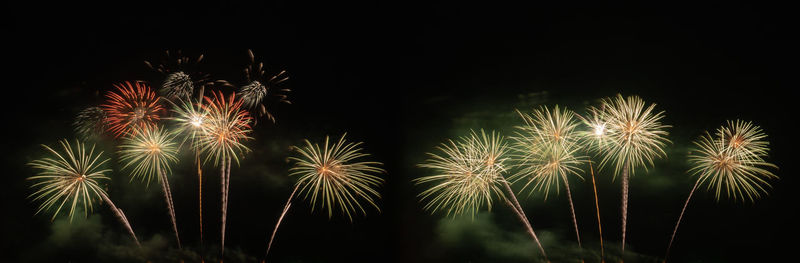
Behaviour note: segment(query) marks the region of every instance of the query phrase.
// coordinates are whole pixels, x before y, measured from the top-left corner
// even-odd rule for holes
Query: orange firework
[[[119,137],[138,128],[144,128],[153,124],[160,119],[160,115],[164,110],[163,106],[159,103],[160,98],[151,89],[148,85],[142,82],[138,81],[132,83],[125,80],[125,83],[113,84],[117,91],[108,92],[106,96],[107,102],[100,107],[105,111],[107,115],[108,126],[107,130],[115,135],[115,137]]]

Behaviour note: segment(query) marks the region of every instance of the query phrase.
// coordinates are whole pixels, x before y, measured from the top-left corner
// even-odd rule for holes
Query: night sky
[[[159,187],[129,180],[129,171],[121,168],[112,142],[101,144],[113,161],[109,196],[124,211],[145,248],[137,251],[110,211],[102,205],[89,218],[77,217],[70,226],[63,216],[52,222],[47,214],[33,215],[38,205],[26,197],[31,193],[27,178],[35,173],[24,164],[42,156],[40,144],[55,145],[58,139],[75,137],[71,124],[76,114],[85,107],[99,104],[115,82],[144,79],[156,86],[164,77],[148,69],[142,61],[161,58],[165,49],[206,57],[199,69],[215,78],[242,84],[249,48],[271,73],[288,70],[291,105],[271,105],[278,122],[259,121],[241,166],[232,168],[226,251],[226,262],[253,262],[263,259],[266,242],[296,179],[287,177],[289,148],[307,139],[320,142],[327,135],[364,142],[364,149],[387,170],[379,212],[373,209],[351,222],[345,217],[312,211],[309,202],[298,198],[280,228],[268,262],[530,262],[536,260],[537,249],[511,211],[498,202],[496,207],[475,217],[446,218],[443,214],[424,211],[416,195],[424,189],[410,181],[431,172],[417,167],[439,143],[481,128],[511,135],[521,122],[513,110],[529,110],[539,105],[563,105],[580,113],[601,98],[617,94],[638,95],[665,111],[672,144],[667,146],[668,157],[632,176],[628,228],[629,262],[660,262],[679,211],[694,181],[687,173],[686,157],[692,141],[704,131],[715,129],[731,119],[752,120],[770,136],[770,161],[780,167],[769,195],[753,203],[714,199],[713,193],[699,188],[690,204],[670,255],[671,262],[765,262],[795,256],[797,206],[791,192],[796,182],[788,128],[796,99],[792,95],[789,42],[796,34],[788,7],[729,3],[701,5],[655,4],[571,6],[526,6],[443,4],[332,4],[317,6],[309,3],[197,4],[190,6],[120,6],[97,11],[105,6],[47,6],[37,3],[4,3],[3,28],[6,70],[4,75],[5,185],[2,195],[2,251],[6,262],[163,262],[219,259],[219,170],[205,167],[204,200],[205,243],[200,248],[197,218],[197,183],[190,156],[183,156],[171,179],[179,228],[185,251],[178,251]],[[544,201],[541,195],[518,196],[553,262],[577,262],[571,254],[576,248],[566,196],[563,192]],[[620,185],[606,168],[597,173],[606,254],[618,255],[620,238]],[[575,179],[573,192],[584,248],[599,254],[599,242],[590,181]]]

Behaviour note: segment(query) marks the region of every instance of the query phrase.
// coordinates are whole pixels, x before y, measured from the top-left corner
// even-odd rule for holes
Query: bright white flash
[[[194,126],[196,127],[200,127],[202,124],[202,118],[198,116],[194,116],[191,121],[190,123]]]
[[[605,125],[603,124],[604,125],[596,124],[598,125],[594,125],[594,135],[598,136],[602,136],[605,132]]]

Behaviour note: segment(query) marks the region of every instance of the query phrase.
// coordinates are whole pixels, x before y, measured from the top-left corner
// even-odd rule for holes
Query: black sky
[[[770,196],[753,204],[713,201],[711,193],[701,193],[683,226],[672,258],[679,261],[731,262],[775,259],[795,253],[791,250],[796,239],[793,215],[797,209],[791,190],[795,183],[788,133],[794,106],[793,61],[789,58],[796,34],[788,7],[754,3],[678,4],[596,4],[588,6],[509,6],[487,2],[475,5],[418,3],[328,4],[277,2],[250,4],[196,4],[188,6],[104,6],[4,3],[4,40],[6,44],[5,97],[7,141],[4,162],[7,172],[6,191],[2,191],[2,248],[12,261],[70,259],[81,261],[97,260],[91,248],[71,254],[57,248],[42,249],[52,234],[48,216],[34,216],[35,205],[26,198],[29,169],[23,165],[39,155],[38,145],[73,137],[70,122],[79,109],[99,102],[114,82],[138,79],[155,81],[159,76],[148,71],[141,61],[158,57],[167,48],[206,56],[204,70],[221,79],[240,80],[248,47],[273,71],[287,69],[293,105],[276,107],[277,125],[258,124],[256,135],[258,150],[233,174],[229,245],[260,259],[268,232],[291,189],[285,177],[287,147],[306,138],[317,140],[347,132],[350,138],[366,142],[365,148],[388,169],[381,214],[374,211],[353,223],[311,212],[307,204],[299,205],[278,234],[275,260],[290,262],[424,262],[503,261],[465,246],[449,246],[438,239],[442,215],[422,211],[411,179],[425,174],[413,165],[438,143],[454,135],[453,130],[489,128],[485,117],[477,117],[477,126],[460,127],[455,120],[476,112],[509,113],[519,102],[518,95],[546,91],[546,104],[578,105],[618,93],[639,95],[666,111],[675,147],[685,146],[703,131],[716,128],[726,120],[740,118],[757,122],[770,136],[772,161],[781,167]],[[666,175],[672,182],[662,196],[641,193],[630,224],[631,242],[639,253],[660,257],[682,201],[690,186],[683,169],[684,160],[677,157],[666,160],[677,174]],[[158,195],[133,213],[132,225],[145,238],[157,234],[171,237]],[[186,180],[186,186],[176,186],[176,203],[186,243],[196,243],[194,181]],[[618,185],[607,179],[604,215],[609,240],[618,241]],[[542,226],[559,231],[558,220],[568,215],[561,202],[532,212]],[[596,237],[592,206],[585,205],[582,227],[587,239]],[[502,208],[495,211],[504,229],[515,232],[516,222]],[[122,232],[106,211],[100,210],[110,231]],[[218,205],[209,200],[207,211],[216,211]],[[130,194],[144,186],[119,189]],[[573,238],[567,227],[563,238]],[[120,174],[119,185],[128,181]],[[551,210],[560,217],[549,218]],[[135,201],[121,201],[134,207]]]

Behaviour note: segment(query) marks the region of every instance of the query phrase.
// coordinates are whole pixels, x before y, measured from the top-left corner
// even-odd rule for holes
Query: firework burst
[[[106,112],[101,107],[89,107],[79,112],[73,123],[73,126],[77,134],[84,139],[92,139],[101,137],[102,133],[107,129],[108,119]]]
[[[429,159],[418,167],[434,169],[435,174],[418,178],[414,180],[416,184],[433,184],[419,195],[422,200],[427,202],[424,209],[434,211],[445,211],[447,215],[456,215],[468,213],[474,216],[485,204],[490,211],[494,197],[497,196],[507,204],[525,227],[528,233],[536,242],[543,257],[547,259],[545,252],[527,217],[503,174],[507,172],[507,165],[509,149],[502,136],[493,132],[488,136],[482,129],[480,135],[471,130],[470,137],[462,137],[457,141],[450,140],[437,147],[443,154],[428,153]]]
[[[210,75],[199,72],[194,68],[205,58],[201,53],[195,60],[182,54],[181,49],[171,55],[168,49],[165,53],[164,61],[154,66],[150,61],[143,61],[149,68],[165,75],[165,78],[161,85],[160,91],[166,98],[173,99],[190,99],[196,89],[198,89],[199,98],[203,97],[205,87],[211,84],[210,79]]]
[[[181,244],[178,232],[172,196],[167,176],[171,173],[170,163],[177,163],[178,144],[174,141],[176,134],[173,132],[169,132],[162,128],[153,126],[142,129],[132,133],[125,137],[119,147],[120,160],[125,163],[122,169],[131,168],[131,180],[138,177],[149,185],[155,175],[162,188],[162,190],[171,220],[173,228],[179,248]]]
[[[111,180],[105,174],[112,171],[102,167],[108,162],[108,158],[102,158],[102,152],[95,154],[94,144],[88,151],[84,144],[76,141],[74,148],[66,139],[59,142],[63,151],[59,152],[48,146],[42,145],[51,156],[32,161],[28,165],[39,171],[37,175],[26,178],[35,183],[30,187],[37,190],[29,196],[34,200],[42,202],[35,214],[48,210],[54,209],[52,219],[53,221],[66,204],[71,223],[76,207],[82,206],[86,216],[93,210],[93,199],[102,199],[111,209],[139,246],[139,243],[123,212],[114,205],[101,185],[102,182]]]
[[[248,112],[242,109],[242,101],[235,98],[235,94],[231,94],[227,99],[221,92],[212,93],[212,97],[205,96],[206,103],[200,108],[207,113],[206,129],[196,139],[197,148],[201,154],[207,155],[204,162],[214,159],[214,165],[220,166],[221,183],[222,215],[221,238],[221,253],[224,254],[225,231],[227,212],[228,195],[230,180],[230,168],[234,159],[239,165],[239,156],[250,150],[242,143],[252,138],[247,135],[251,132],[250,126],[251,118]]]
[[[734,122],[729,121],[727,126],[718,129],[717,136],[713,137],[707,133],[694,142],[696,148],[689,154],[689,162],[693,167],[688,171],[698,176],[698,185],[708,184],[708,189],[714,189],[716,199],[720,200],[724,188],[726,195],[730,198],[744,201],[748,200],[753,201],[767,192],[766,187],[770,186],[766,180],[779,178],[767,168],[778,168],[773,164],[767,162],[763,159],[768,156],[769,142],[765,140],[767,136],[758,126],[754,126],[751,122],[738,121]]]
[[[108,130],[118,137],[139,129],[152,125],[160,119],[160,115],[164,109],[160,103],[160,99],[150,88],[147,84],[138,81],[133,83],[127,82],[113,85],[117,88],[117,91],[108,92],[106,96],[107,102],[100,107],[106,112],[108,123]]]
[[[352,221],[352,212],[357,211],[367,214],[358,199],[363,200],[380,211],[374,200],[381,195],[374,189],[383,183],[383,179],[373,174],[385,173],[383,169],[376,167],[382,163],[367,161],[360,161],[361,158],[369,156],[360,149],[361,142],[354,143],[345,141],[346,134],[341,137],[337,143],[331,145],[327,136],[323,145],[313,144],[307,140],[304,147],[294,147],[300,156],[288,158],[295,163],[290,170],[290,176],[298,176],[297,184],[301,194],[310,199],[312,210],[319,204],[320,208],[328,211],[328,216],[331,217],[336,206],[337,208]]]
[[[620,172],[622,176],[622,251],[624,255],[626,235],[629,182],[629,174],[634,174],[637,167],[644,167],[646,170],[648,165],[652,166],[655,158],[662,158],[667,155],[663,149],[669,141],[666,137],[668,133],[665,129],[671,126],[660,123],[664,116],[663,112],[654,112],[655,104],[646,105],[644,101],[637,96],[624,97],[619,94],[615,97],[602,99],[600,108],[591,107],[588,111],[599,113],[600,118],[605,124],[605,135],[609,141],[606,147],[598,147],[602,156],[600,166],[603,167],[611,163],[615,166],[614,179]]]
[[[190,146],[194,149],[201,145],[197,142],[201,135],[207,132],[207,129],[210,127],[209,122],[209,112],[199,103],[195,103],[190,100],[179,100],[178,103],[169,102],[172,106],[173,117],[168,118],[176,124],[176,132],[185,136],[183,142],[189,139]]]
[[[226,98],[221,92],[212,93],[212,97],[205,96],[206,103],[201,106],[200,112],[207,113],[204,123],[205,131],[198,136],[196,144],[199,150],[206,155],[205,162],[213,159],[215,165],[219,165],[226,160],[231,159],[239,163],[239,155],[249,151],[249,149],[242,143],[246,140],[252,139],[248,134],[252,131],[250,125],[252,118],[248,112],[242,109],[242,101],[235,98],[235,93]]]
[[[267,249],[268,254],[276,232],[280,223],[291,205],[291,201],[295,193],[299,190],[306,200],[310,197],[312,212],[317,205],[323,210],[327,210],[330,219],[336,207],[353,222],[352,214],[359,211],[366,216],[366,211],[360,200],[364,201],[380,212],[380,209],[374,200],[381,197],[376,188],[384,182],[384,178],[374,175],[384,173],[385,169],[377,167],[383,163],[361,160],[371,155],[362,152],[361,142],[347,142],[345,133],[336,143],[331,144],[327,135],[323,145],[313,144],[306,139],[304,147],[293,147],[299,155],[288,158],[294,163],[289,175],[298,177],[294,191],[292,192],[271,236]]]
[[[492,149],[495,154],[493,160],[483,158],[481,152],[482,145],[476,133],[472,132],[469,137],[462,137],[457,141],[450,140],[436,147],[442,154],[428,153],[429,159],[418,167],[433,169],[436,174],[415,179],[416,184],[435,184],[421,193],[420,198],[428,203],[423,208],[433,211],[444,211],[447,216],[467,213],[473,216],[485,206],[491,211],[494,197],[505,198],[501,187],[504,179],[500,172],[505,172],[505,155],[508,151],[507,145],[502,142],[502,138],[493,134],[484,146],[493,145]]]
[[[244,70],[246,78],[246,84],[240,88],[240,95],[245,107],[257,112],[259,116],[265,116],[274,123],[276,118],[267,110],[265,99],[269,96],[273,97],[280,103],[291,104],[286,93],[290,92],[290,89],[280,88],[277,86],[289,79],[285,70],[280,71],[279,73],[273,76],[267,76],[262,62],[256,64],[254,55],[252,51],[248,49],[248,53],[250,61],[248,67]]]
[[[535,109],[531,114],[517,113],[525,120],[525,125],[518,127],[517,136],[513,137],[516,163],[520,168],[519,172],[509,178],[512,182],[525,181],[524,189],[533,184],[532,191],[543,191],[546,199],[552,187],[559,191],[559,185],[562,181],[566,190],[579,247],[582,247],[573,203],[570,190],[568,176],[573,175],[582,179],[580,166],[587,161],[582,156],[578,156],[578,152],[581,148],[578,143],[580,137],[576,130],[580,123],[574,113],[567,109],[560,109],[557,105],[551,112],[546,106]]]
[[[714,188],[716,200],[722,197],[723,188],[727,197],[737,200],[753,202],[763,194],[767,194],[767,189],[770,185],[767,180],[772,179],[778,179],[778,177],[768,169],[777,169],[777,166],[764,160],[768,156],[769,148],[769,143],[766,139],[767,135],[759,127],[747,122],[738,120],[734,121],[728,121],[726,126],[720,127],[714,135],[707,132],[694,142],[694,147],[687,158],[691,166],[688,172],[698,177],[683,207],[671,237],[665,256],[665,262],[668,255],[679,225],[690,200],[698,186],[706,184],[709,190]]]

